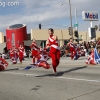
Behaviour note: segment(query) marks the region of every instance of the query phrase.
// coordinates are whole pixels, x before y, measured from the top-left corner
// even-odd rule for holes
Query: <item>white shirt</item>
[[[2,58],[5,59],[5,54],[2,54]]]

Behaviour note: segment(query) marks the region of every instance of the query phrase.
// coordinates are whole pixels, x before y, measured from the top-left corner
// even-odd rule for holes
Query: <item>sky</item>
[[[68,28],[70,25],[70,20],[69,3],[68,5],[69,0],[10,0],[0,0],[0,32],[2,32],[6,33],[6,28],[12,25],[17,24],[26,24],[27,26],[27,30],[29,34],[31,31],[31,29],[38,29],[38,26],[41,22],[42,26],[42,29],[54,28],[55,29],[68,29]],[[88,21],[83,21],[82,16],[82,11],[97,11],[100,15],[100,0],[71,0],[72,16],[72,21],[73,27],[76,22],[75,19],[75,6],[77,9],[77,13],[78,27],[79,31],[87,31],[88,27],[90,26],[90,22]],[[95,21],[94,23],[93,21],[93,26],[95,25],[99,25],[100,21]],[[62,7],[61,4],[64,4]],[[100,20],[100,17],[99,18]]]

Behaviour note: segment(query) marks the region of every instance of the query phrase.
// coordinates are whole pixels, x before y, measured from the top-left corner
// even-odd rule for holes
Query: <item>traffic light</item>
[[[96,32],[95,28],[91,28],[91,39],[96,38]]]
[[[79,42],[79,39],[75,39],[76,42]]]
[[[74,36],[78,38],[78,31],[75,30],[74,32]]]
[[[41,29],[41,24],[39,24],[39,29]]]
[[[96,38],[96,32],[95,28],[88,28],[89,36],[90,37],[92,38],[90,39]]]
[[[68,28],[69,34],[70,35],[72,35],[72,28],[70,27]]]

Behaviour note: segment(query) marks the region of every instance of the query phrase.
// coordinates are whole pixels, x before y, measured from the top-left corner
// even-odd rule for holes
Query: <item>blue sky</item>
[[[30,30],[33,28],[38,29],[38,24],[40,23],[42,24],[42,28],[46,28],[46,29],[51,27],[55,29],[65,29],[69,28],[67,26],[70,26],[69,6],[70,5],[66,4],[62,6],[59,5],[63,3],[68,3],[69,0],[13,0],[13,2],[13,3],[17,2],[18,4],[14,6],[8,6],[8,2],[12,2],[12,1],[8,0],[0,0],[0,31],[5,33],[6,28],[11,25],[16,24],[26,24],[27,26],[28,33],[30,33]],[[82,20],[82,11],[98,11],[100,13],[99,7],[100,5],[100,0],[71,0],[72,6],[73,26],[75,23],[75,16],[74,18],[75,12],[75,6],[77,7],[77,11],[78,17],[77,16],[79,26],[79,30],[82,31],[87,31],[87,29],[90,25],[89,22],[85,21]],[[67,25],[65,26],[67,27],[52,25],[46,25],[48,24],[52,24]],[[100,20],[92,23],[94,24],[92,25],[99,25]],[[4,7],[3,3],[7,4]]]

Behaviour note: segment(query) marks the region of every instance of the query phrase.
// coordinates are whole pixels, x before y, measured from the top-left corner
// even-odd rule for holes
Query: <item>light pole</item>
[[[74,6],[75,8],[75,18],[76,24],[78,24],[77,15],[77,9],[76,5],[71,4],[70,0],[69,1],[69,3],[64,3],[59,5],[61,6],[65,4],[69,4],[70,6],[70,17],[71,27],[72,25],[72,17],[71,10],[71,6]],[[78,26],[76,26],[76,30],[78,31]]]
[[[87,41],[87,30],[86,32],[86,43]]]
[[[76,29],[78,32],[78,25],[77,14],[77,7],[75,5],[75,18],[77,26]]]
[[[70,10],[70,21],[71,29],[72,39],[73,37],[73,32],[72,21],[72,17],[71,8],[71,4],[70,0],[69,0],[69,4]]]
[[[64,45],[63,36],[63,30],[61,30],[62,42],[62,47]]]

